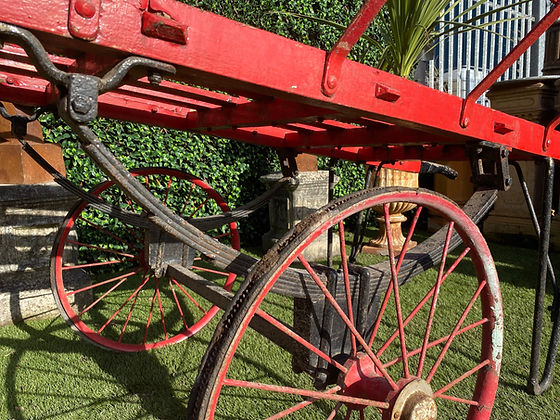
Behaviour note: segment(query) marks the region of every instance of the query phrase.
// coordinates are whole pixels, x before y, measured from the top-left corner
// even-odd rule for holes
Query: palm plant
[[[367,34],[362,35],[362,39],[372,47],[380,51],[379,60],[375,66],[380,69],[405,77],[409,77],[422,56],[434,48],[436,39],[474,30],[479,30],[492,33],[505,38],[505,36],[490,30],[489,26],[518,19],[520,17],[513,17],[497,20],[491,19],[504,11],[530,1],[524,0],[488,10],[487,4],[489,0],[478,0],[472,5],[459,12],[450,21],[443,18],[457,8],[465,0],[387,0],[385,5],[378,17],[380,23],[381,33],[379,37]],[[339,29],[344,30],[345,25],[318,17],[288,12],[279,13],[307,19]],[[357,60],[361,62],[366,54],[362,54]],[[485,11],[479,12],[484,7]]]
[[[442,19],[451,11],[458,7],[463,0],[394,0],[388,0],[386,4],[386,11],[381,15],[384,43],[380,43],[376,40],[372,40],[373,44],[382,49],[381,59],[378,64],[379,68],[404,77],[409,77],[414,68],[423,54],[433,48],[435,39],[477,29],[503,36],[487,29],[490,25],[518,19],[518,17],[496,20],[489,19],[489,22],[482,23],[482,19],[488,16],[497,16],[499,12],[509,9],[529,1],[525,0],[476,14],[479,7],[487,3],[487,0],[480,0],[456,15],[451,21]]]

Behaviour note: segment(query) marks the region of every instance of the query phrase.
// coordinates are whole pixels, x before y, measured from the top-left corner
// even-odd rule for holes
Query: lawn
[[[123,354],[104,351],[80,340],[66,325],[61,318],[36,321],[0,328],[0,419],[167,419],[184,418],[189,392],[196,374],[200,359],[212,335],[216,319],[194,337],[176,345],[143,353]],[[529,367],[529,350],[533,308],[536,255],[534,250],[491,244],[500,279],[504,304],[506,333],[501,378],[492,419],[560,419],[560,384],[556,379],[551,390],[541,397],[530,396],[524,391]],[[271,374],[278,371],[286,361],[269,359],[261,354],[246,362],[245,369],[250,369],[261,363],[266,363]],[[554,254],[553,259],[556,266],[560,266],[560,255]],[[236,418],[234,406],[228,418]],[[555,369],[556,376],[560,376],[560,366]],[[546,320],[547,333],[551,324]],[[547,294],[547,306],[552,297]]]

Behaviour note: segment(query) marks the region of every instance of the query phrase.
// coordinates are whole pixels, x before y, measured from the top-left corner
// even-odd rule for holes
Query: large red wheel
[[[429,191],[398,188],[385,188],[359,192],[334,202],[301,222],[259,261],[236,296],[236,302],[220,321],[191,394],[188,418],[197,420],[218,418],[371,419],[489,419],[497,387],[502,353],[503,318],[497,274],[487,244],[475,224],[454,204],[445,198]],[[379,292],[373,320],[369,325],[359,325],[354,283],[350,285],[355,266],[347,264],[346,251],[351,240],[348,234],[358,212],[370,208],[388,215],[390,204],[408,202],[416,208],[413,212],[404,250],[398,255],[389,243],[389,257],[384,257],[390,273],[369,288]],[[324,304],[337,318],[330,325],[340,325],[346,331],[348,350],[342,353],[330,354],[294,326],[301,316],[292,314],[288,298],[270,293],[277,279],[289,269],[311,277],[316,288],[321,291]],[[430,238],[429,248],[442,247],[436,266],[411,279],[398,276],[404,259],[423,261],[408,245],[412,239],[422,242],[427,236],[416,227],[419,216],[428,213],[441,223],[441,234]],[[338,289],[331,289],[331,277],[323,276],[327,269],[319,264],[308,262],[303,253],[312,242],[329,228],[334,230],[341,249],[338,273],[344,284]],[[275,346],[249,327],[250,322],[264,320],[292,339],[293,346]],[[326,364],[331,379],[317,388],[317,378],[312,371],[301,373],[312,356]],[[372,263],[371,258],[363,255],[357,260],[364,268]],[[327,341],[338,333],[331,330],[322,332]],[[457,241],[463,241],[454,253],[449,252]]]
[[[133,226],[91,207],[84,201],[79,201],[68,214],[58,232],[51,259],[51,285],[56,302],[64,319],[81,337],[103,348],[119,351],[140,351],[176,343],[196,333],[215,315],[218,309],[171,277],[155,273],[149,263],[146,248],[155,235],[145,229]],[[223,198],[204,181],[181,171],[164,168],[148,168],[130,171],[139,180],[166,205],[184,217],[190,218],[230,211]],[[236,274],[223,271],[200,259],[191,247],[171,242],[167,246],[173,246],[180,259],[187,260],[189,268],[231,290]],[[112,181],[107,181],[92,189],[92,193],[123,209],[142,214],[142,210],[126,197]],[[218,240],[226,242],[234,248],[239,250],[239,238],[236,222],[208,232]]]

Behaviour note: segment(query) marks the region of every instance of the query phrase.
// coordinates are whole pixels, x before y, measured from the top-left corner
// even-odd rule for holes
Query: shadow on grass
[[[28,323],[13,325],[13,338],[0,337],[0,348],[12,350],[6,355],[7,363],[3,369],[4,381],[2,391],[5,395],[7,418],[16,420],[41,419],[153,418],[160,419],[184,418],[191,387],[197,373],[200,361],[213,331],[213,326],[203,330],[202,334],[189,338],[185,342],[154,351],[131,353],[118,353],[104,350],[82,340],[71,338],[72,333],[64,322],[58,318],[46,323],[44,328],[36,328]],[[250,365],[274,382],[284,383],[285,379],[280,372],[273,370],[259,359],[246,355],[239,355],[243,363]],[[30,353],[40,356],[40,362],[30,363]],[[118,412],[120,406],[128,406],[128,412]],[[46,406],[45,410],[37,414],[40,406]],[[20,333],[26,338],[19,338]]]
[[[97,407],[119,399],[140,405],[142,411],[156,418],[175,418],[185,411],[186,402],[175,397],[176,391],[172,384],[168,368],[162,365],[156,356],[148,352],[126,354],[114,353],[100,349],[88,343],[62,338],[56,335],[62,328],[69,328],[64,324],[53,320],[45,329],[35,329],[25,322],[14,326],[29,337],[25,339],[0,338],[0,347],[13,349],[9,356],[9,361],[5,370],[4,388],[9,418],[21,420],[30,418],[23,411],[18,396],[25,392],[24,386],[16,382],[17,374],[23,369],[31,370],[30,374],[38,376],[47,374],[50,381],[57,379],[63,359],[69,360],[88,358],[97,364],[101,370],[110,376],[92,374],[88,370],[73,365],[71,373],[65,372],[61,381],[77,379],[77,384],[88,385],[100,381],[115,385],[119,388],[120,392],[116,394],[105,392],[106,397],[84,396],[85,389],[76,389],[74,395],[65,395],[63,387],[57,389],[56,384],[44,388],[50,392],[34,393],[36,404],[40,398],[51,398],[55,400],[71,400],[73,408],[62,408],[55,413],[44,413],[41,418],[46,419],[60,416],[70,418],[77,418],[79,411],[95,412]],[[29,352],[48,353],[53,365],[34,367],[21,367],[22,358]]]

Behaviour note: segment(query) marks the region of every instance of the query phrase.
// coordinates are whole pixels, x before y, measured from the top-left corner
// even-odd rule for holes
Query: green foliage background
[[[264,186],[258,179],[261,175],[279,170],[275,150],[203,135],[99,118],[91,127],[127,168],[154,166],[165,166],[183,170],[204,179],[224,197],[232,209],[249,201],[264,191]],[[265,0],[248,2],[240,0],[192,0],[183,2],[323,49],[330,49],[341,33],[330,26],[285,14],[280,12],[299,13],[348,24],[362,3],[346,0]],[[86,188],[90,188],[106,178],[79,147],[76,137],[66,125],[51,115],[44,115],[41,120],[44,128],[45,140],[62,144],[68,178]],[[363,188],[364,166],[341,161],[335,170],[340,179],[335,191],[336,197]],[[243,244],[260,245],[260,235],[268,229],[268,215],[266,207],[239,225]],[[367,44],[360,42],[352,52],[352,58],[372,64],[378,59],[377,51],[371,50]],[[327,159],[319,158],[319,169],[327,169]],[[373,25],[369,30],[370,34],[376,32],[377,27]]]

